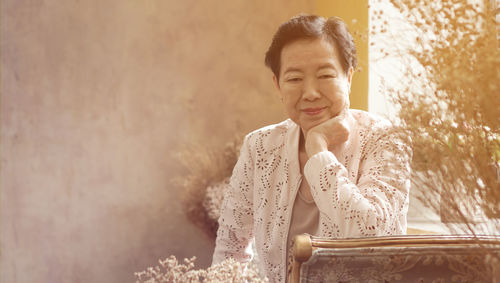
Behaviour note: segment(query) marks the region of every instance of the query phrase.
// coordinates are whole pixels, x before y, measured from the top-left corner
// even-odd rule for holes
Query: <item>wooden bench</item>
[[[289,282],[437,282],[500,282],[500,237],[496,236],[438,235],[412,235],[341,239],[335,239],[316,237],[305,234],[296,236],[293,251],[294,258]]]

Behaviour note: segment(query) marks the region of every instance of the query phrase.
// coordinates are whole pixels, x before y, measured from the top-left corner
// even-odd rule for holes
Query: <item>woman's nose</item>
[[[321,95],[319,91],[318,85],[316,81],[312,79],[308,80],[305,80],[302,98],[306,100],[311,100],[309,101],[315,100],[321,97]]]

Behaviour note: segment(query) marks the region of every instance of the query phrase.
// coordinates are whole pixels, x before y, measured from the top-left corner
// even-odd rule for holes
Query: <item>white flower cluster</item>
[[[260,278],[256,269],[250,265],[243,264],[238,262],[233,259],[229,259],[206,269],[195,270],[194,265],[195,257],[188,259],[184,259],[184,264],[179,264],[175,256],[171,256],[167,259],[163,260],[159,260],[160,266],[150,267],[144,271],[134,273],[138,279],[135,283],[183,283],[188,282],[197,283],[201,282],[206,283],[216,283],[243,282],[254,283],[269,282],[267,278]]]
[[[203,201],[203,206],[207,212],[207,214],[211,220],[217,222],[220,216],[220,210],[224,197],[225,192],[229,185],[229,178],[219,183],[207,187],[205,197]]]

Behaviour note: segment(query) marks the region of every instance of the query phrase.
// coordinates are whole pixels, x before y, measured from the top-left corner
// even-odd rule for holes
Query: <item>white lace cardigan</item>
[[[310,187],[313,198],[320,212],[319,236],[334,237],[355,237],[406,234],[406,216],[408,208],[409,180],[410,169],[409,162],[410,154],[408,148],[389,135],[390,123],[364,111],[349,110],[347,118],[350,128],[350,134],[347,142],[333,152],[322,152],[315,155],[307,161],[304,170],[305,177]],[[259,260],[259,267],[271,282],[284,282],[286,278],[286,246],[293,205],[302,177],[299,166],[298,149],[300,127],[289,119],[278,124],[268,126],[255,131],[246,136],[226,194],[222,205],[213,263],[217,263],[231,257],[242,262],[250,261],[252,256],[250,244],[254,238]]]

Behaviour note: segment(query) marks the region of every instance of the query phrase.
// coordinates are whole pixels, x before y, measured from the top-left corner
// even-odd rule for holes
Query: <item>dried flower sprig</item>
[[[402,62],[410,62],[405,67],[405,75],[409,84],[402,88],[391,88],[387,90],[398,109],[397,127],[398,136],[413,147],[412,168],[414,172],[412,179],[413,186],[421,189],[420,200],[438,214],[448,224],[451,231],[455,230],[455,223],[464,223],[471,234],[500,234],[500,228],[500,69],[500,54],[496,33],[499,24],[495,19],[495,10],[489,1],[483,1],[481,5],[461,0],[388,0],[407,20],[412,28],[407,34],[414,37],[402,42],[393,43],[400,51],[387,54],[404,57]],[[390,28],[384,20],[382,11],[376,11],[378,26],[371,29],[380,33],[390,33]]]
[[[220,211],[226,190],[229,185],[229,177],[221,182],[217,183],[206,188],[206,193],[205,198],[203,202],[203,206],[207,212],[208,217],[213,221],[217,222],[220,216]]]
[[[184,259],[184,263],[179,263],[175,256],[171,256],[164,260],[159,260],[160,266],[150,267],[143,271],[134,273],[137,279],[136,283],[184,283],[186,282],[197,283],[201,282],[206,283],[230,283],[237,282],[254,283],[269,282],[267,278],[260,278],[257,270],[254,265],[240,263],[233,259],[229,259],[205,269],[194,270],[195,265],[194,262],[196,258]]]

